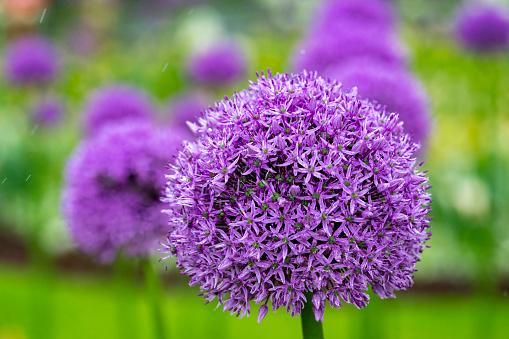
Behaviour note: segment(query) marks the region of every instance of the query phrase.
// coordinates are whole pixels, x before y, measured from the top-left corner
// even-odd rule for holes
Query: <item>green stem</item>
[[[315,320],[313,309],[312,298],[313,294],[309,292],[305,294],[307,301],[304,306],[301,312],[301,320],[303,336],[303,339],[324,339],[323,331],[322,322]]]
[[[165,339],[166,337],[164,328],[160,301],[161,301],[159,277],[154,270],[149,260],[145,259],[142,262],[142,267],[144,275],[145,281],[145,287],[147,290],[150,307],[151,316],[154,333],[155,338],[160,339]]]

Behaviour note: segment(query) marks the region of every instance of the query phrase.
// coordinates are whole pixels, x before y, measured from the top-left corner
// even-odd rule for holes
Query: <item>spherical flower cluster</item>
[[[120,250],[124,251],[128,255],[146,255],[159,241],[163,240],[167,230],[165,217],[161,212],[163,205],[160,200],[164,179],[164,169],[167,161],[181,144],[181,138],[173,131],[159,131],[147,124],[128,122],[110,127],[94,138],[88,139],[81,144],[70,159],[66,172],[66,184],[64,194],[64,211],[73,240],[84,252],[97,256],[103,261],[111,261]]]
[[[231,42],[226,43],[219,43],[212,46],[207,49],[192,56],[188,65],[188,71],[190,76],[194,81],[208,85],[229,85],[238,81],[243,77],[246,71],[246,59],[240,46]]]
[[[428,179],[417,168],[413,153],[418,147],[403,130],[403,126],[396,114],[379,110],[368,101],[359,99],[354,91],[344,93],[339,84],[306,72],[297,75],[281,74],[263,74],[249,88],[217,103],[207,111],[193,129],[201,136],[179,152],[168,181],[164,200],[168,205],[166,212],[170,219],[170,232],[163,252],[176,257],[178,268],[191,277],[190,285],[199,285],[207,301],[217,298],[225,309],[242,316],[250,313],[250,301],[261,303],[259,322],[266,315],[270,299],[274,311],[285,306],[292,316],[300,314],[306,300],[304,293],[311,292],[313,309],[317,320],[322,320],[326,303],[337,309],[342,306],[341,300],[364,308],[370,299],[366,291],[370,286],[381,298],[394,297],[393,291],[407,289],[412,285],[412,275],[425,243],[430,237],[429,229],[430,194],[426,192]]]
[[[303,40],[296,50],[293,61],[293,69],[297,71],[305,70],[322,72],[330,66],[356,58],[368,55],[388,64],[395,64],[400,65],[404,63],[406,57],[405,52],[402,46],[391,31],[382,31],[376,26],[367,26],[363,24],[345,23],[339,23],[329,28],[328,32],[321,34],[315,34]]]
[[[32,114],[34,122],[38,124],[43,126],[50,127],[55,126],[60,123],[63,117],[63,105],[61,101],[55,98],[49,97],[43,99],[36,104],[33,108]]]
[[[187,122],[188,121],[192,122],[196,120],[199,115],[200,117],[200,112],[206,108],[208,104],[205,96],[197,92],[190,92],[188,93],[182,94],[175,97],[171,99],[168,109],[169,113],[172,117],[173,125],[178,128],[188,129]]]
[[[87,102],[84,111],[85,127],[85,131],[88,136],[97,135],[106,126],[125,121],[136,120],[142,122],[147,122],[151,120],[153,109],[151,102],[147,95],[139,89],[133,86],[120,84],[106,86],[98,89],[92,93]]]
[[[388,111],[395,112],[399,115],[400,120],[404,122],[405,132],[409,133],[413,135],[413,140],[425,143],[430,130],[430,115],[426,96],[421,84],[415,77],[404,68],[397,66],[391,66],[369,58],[359,58],[333,67],[324,72],[324,76],[327,76],[342,83],[343,87],[348,88],[357,87],[360,97],[369,99],[386,106]]]
[[[18,39],[12,42],[6,47],[3,61],[4,75],[9,82],[16,85],[38,85],[47,83],[53,81],[57,76],[60,70],[60,58],[53,44],[47,39],[40,36],[28,36]]]
[[[394,10],[390,4],[386,1],[380,0],[328,0],[323,2],[319,5],[317,13],[315,14],[316,20],[311,21],[311,30],[312,34],[320,34],[330,30],[331,26],[340,23],[348,23],[375,26],[382,30],[392,29],[396,23],[396,15]]]
[[[506,49],[509,45],[509,12],[504,8],[492,5],[482,4],[474,4],[460,9],[456,24],[457,36],[462,45],[469,49],[481,52],[492,52]]]

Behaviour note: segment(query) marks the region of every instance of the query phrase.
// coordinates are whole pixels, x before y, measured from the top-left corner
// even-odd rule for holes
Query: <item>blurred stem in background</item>
[[[165,333],[164,325],[163,320],[161,302],[162,298],[160,286],[160,277],[155,271],[149,259],[143,258],[141,262],[145,283],[145,287],[147,295],[149,305],[150,315],[153,330],[154,338],[160,339],[164,339],[168,337]]]
[[[53,331],[54,325],[53,321],[54,309],[54,299],[55,285],[54,276],[55,272],[54,268],[54,264],[50,255],[39,246],[38,237],[31,237],[30,246],[30,252],[32,268],[35,277],[37,277],[35,285],[31,290],[29,295],[30,325],[28,331],[28,338],[54,338]]]
[[[139,338],[137,315],[137,308],[130,298],[126,297],[131,293],[132,280],[134,275],[134,267],[132,263],[132,259],[126,259],[119,254],[114,264],[116,283],[116,293],[115,293],[117,308],[117,325],[119,338],[127,339],[132,338]]]

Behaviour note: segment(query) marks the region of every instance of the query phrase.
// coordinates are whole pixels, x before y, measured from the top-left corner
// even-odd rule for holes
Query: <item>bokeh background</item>
[[[319,0],[264,0],[1,0],[0,5],[0,56],[5,64],[7,46],[23,36],[36,34],[46,37],[54,46],[59,70],[52,80],[22,86],[9,80],[5,66],[0,80],[0,338],[151,338],[155,334],[151,325],[151,312],[138,259],[127,259],[120,265],[101,264],[98,260],[79,251],[73,244],[61,211],[65,164],[83,137],[83,113],[87,99],[94,90],[113,83],[126,83],[145,91],[151,100],[158,123],[163,124],[176,120],[175,98],[198,92],[206,104],[246,87],[257,71],[287,72],[292,70],[292,59],[310,24]],[[340,310],[326,309],[324,329],[327,338],[504,338],[509,332],[509,118],[509,51],[482,53],[465,48],[455,38],[454,29],[456,14],[462,2],[458,0],[397,0],[389,3],[397,9],[399,23],[397,33],[406,49],[409,71],[423,84],[432,115],[432,127],[426,151],[421,155],[433,186],[432,237],[416,269],[414,288],[396,293],[397,299],[381,300],[374,295],[368,308],[360,310],[348,304]],[[159,263],[155,252],[151,263],[161,280],[160,294],[165,332],[172,338],[300,338],[300,321],[281,310],[275,314],[270,313],[260,325],[256,321],[257,306],[253,307],[254,316],[238,319],[215,308],[214,303],[205,306],[198,289],[189,287],[188,282],[169,262]],[[242,51],[246,69],[240,77],[220,86],[200,84],[188,74],[188,63],[194,53],[225,40],[234,41]],[[52,117],[39,119],[36,112],[45,100],[57,102]]]

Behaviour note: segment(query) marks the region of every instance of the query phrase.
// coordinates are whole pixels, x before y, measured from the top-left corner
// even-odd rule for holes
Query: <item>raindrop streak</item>
[[[40,23],[42,23],[46,12],[46,7],[43,11],[40,21]]]
[[[2,185],[6,180],[7,178],[6,178],[2,181]]]
[[[168,66],[168,61],[163,68],[162,72],[166,72],[164,71],[166,70]]]
[[[30,174],[25,181],[29,181],[28,180],[31,176],[31,174]]]

